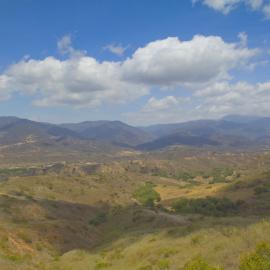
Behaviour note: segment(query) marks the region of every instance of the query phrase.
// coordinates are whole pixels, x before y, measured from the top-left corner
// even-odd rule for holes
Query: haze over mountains
[[[67,147],[77,145],[90,145],[96,147],[103,145],[103,147],[110,146],[130,148],[140,150],[157,150],[166,147],[177,145],[200,147],[232,147],[236,148],[255,147],[268,147],[270,144],[270,117],[262,117],[231,115],[218,120],[201,120],[172,124],[165,124],[142,127],[134,127],[119,121],[89,121],[80,123],[58,124],[42,123],[14,117],[0,117],[0,145],[28,144],[37,144],[40,146],[57,146],[61,145]]]

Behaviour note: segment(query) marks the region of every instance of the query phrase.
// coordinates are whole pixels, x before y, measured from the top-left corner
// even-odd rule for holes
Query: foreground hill
[[[28,167],[1,167],[0,172],[0,270],[94,270],[98,269],[115,270],[182,270],[193,269],[197,270],[222,269],[213,267],[220,266],[227,270],[266,270],[270,268],[239,268],[240,257],[247,256],[259,245],[265,247],[266,261],[269,265],[270,258],[267,254],[267,243],[270,243],[270,199],[269,171],[270,157],[269,153],[219,153],[215,152],[170,150],[166,153],[155,152],[116,161],[115,158],[106,162],[90,162],[45,164]],[[186,263],[199,261],[203,267],[185,268]],[[208,263],[214,266],[207,268]]]

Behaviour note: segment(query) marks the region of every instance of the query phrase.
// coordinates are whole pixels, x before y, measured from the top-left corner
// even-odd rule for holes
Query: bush
[[[227,182],[227,177],[231,176],[235,173],[234,172],[232,169],[228,168],[217,168],[212,171],[212,175],[213,179],[211,180],[210,184],[218,183],[222,183]]]
[[[107,221],[107,217],[106,213],[99,213],[94,219],[90,220],[89,224],[90,223],[92,225],[97,226],[101,224],[106,222]]]
[[[180,173],[178,176],[178,179],[180,179],[184,181],[188,181],[193,179],[197,176],[196,175],[191,173],[186,172],[182,172],[184,173]]]
[[[221,270],[223,269],[219,267],[215,267],[208,264],[205,260],[200,257],[198,257],[193,259],[187,263],[185,265],[182,269],[183,270]]]
[[[154,185],[151,183],[148,182],[146,183],[135,191],[134,196],[142,205],[147,206],[154,206],[155,203],[159,201],[160,201],[160,197],[159,193],[154,190]]]
[[[270,245],[266,243],[262,243],[258,245],[255,251],[245,256],[241,259],[239,270],[269,270],[270,268]]]
[[[239,207],[239,204],[233,202],[226,198],[222,198],[222,199],[210,197],[205,197],[207,198],[203,198],[191,199],[183,198],[177,201],[172,205],[173,209],[177,212],[184,213],[193,213],[214,216],[220,216],[229,214],[234,213],[236,213]]]

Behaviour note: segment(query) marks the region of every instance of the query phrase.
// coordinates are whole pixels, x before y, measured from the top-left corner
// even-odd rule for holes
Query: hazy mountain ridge
[[[268,147],[270,144],[270,118],[266,117],[244,116],[227,116],[219,120],[200,120],[181,123],[156,125],[145,127],[137,127],[131,126],[119,121],[88,121],[80,123],[58,124],[42,123],[14,117],[0,117],[0,145],[6,145],[24,143],[33,144],[35,143],[42,146],[64,144],[75,147],[90,143],[97,146],[99,144],[109,145],[117,147],[134,148],[140,150],[155,150],[175,145],[179,145],[199,147],[232,147],[236,148],[261,147]]]
[[[131,126],[124,123],[120,121],[87,121],[81,123],[73,124],[75,123],[67,124],[63,124],[60,126],[67,128],[76,132],[80,134],[83,138],[88,139],[104,140],[121,146],[136,146],[136,145],[151,141],[155,136],[150,133],[136,127]]]
[[[195,146],[211,146],[211,145],[227,147],[257,147],[268,146],[270,143],[270,118],[265,117],[239,116],[227,116],[219,120],[199,120],[176,124],[169,124],[146,127],[145,130],[147,130],[159,137],[155,140],[149,143],[138,146],[139,149],[152,150],[161,148],[175,144],[179,144]],[[188,137],[197,139],[195,144],[192,140],[187,140]]]
[[[24,141],[31,135],[32,141],[48,141],[53,140],[55,141],[63,139],[70,139],[81,140],[82,138],[78,133],[71,131],[73,130],[66,129],[57,125],[47,123],[43,123],[32,121],[27,119],[23,119],[12,117],[0,117],[0,144],[9,144],[16,143]]]

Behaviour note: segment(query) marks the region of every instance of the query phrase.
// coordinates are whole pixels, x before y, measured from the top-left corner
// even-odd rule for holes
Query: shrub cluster
[[[137,189],[134,194],[134,196],[138,202],[139,201],[142,205],[147,206],[154,206],[156,202],[160,201],[161,198],[160,197],[159,193],[155,191],[154,186],[152,183],[148,182],[142,186]]]
[[[89,221],[89,225],[90,224],[94,226],[97,226],[102,224],[106,222],[107,221],[107,217],[106,213],[102,212],[100,213],[98,213],[95,218],[94,218]]]
[[[208,197],[204,198],[200,198],[192,199],[182,198],[173,203],[172,207],[176,212],[183,213],[193,213],[206,215],[213,216],[221,216],[236,213],[239,209],[239,208],[242,203],[243,202],[233,202],[227,198],[221,198]]]

